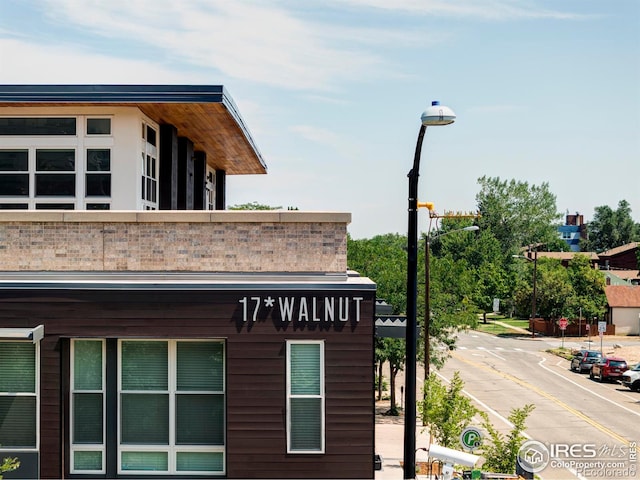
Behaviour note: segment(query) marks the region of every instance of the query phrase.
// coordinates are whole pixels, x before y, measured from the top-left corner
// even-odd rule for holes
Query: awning
[[[0,328],[0,340],[30,340],[34,343],[40,342],[44,336],[44,325],[40,325],[33,328]]]

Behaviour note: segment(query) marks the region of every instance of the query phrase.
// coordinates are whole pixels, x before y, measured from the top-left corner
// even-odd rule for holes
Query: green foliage
[[[600,271],[593,268],[587,256],[578,254],[569,262],[568,267],[564,268],[559,260],[542,257],[538,257],[536,279],[537,288],[536,303],[537,314],[541,317],[549,319],[564,317],[571,319],[578,318],[581,311],[583,317],[603,316],[605,310],[606,298],[604,293],[605,281],[604,274]],[[518,315],[529,318],[531,311],[531,302],[533,290],[533,262],[527,262],[516,259],[512,267],[516,273],[513,294],[514,304]]]
[[[460,377],[459,372],[455,371],[448,388],[444,386],[435,373],[431,373],[423,388],[423,400],[418,402],[418,408],[424,425],[428,426],[431,435],[436,439],[437,443],[445,447],[454,448],[457,443],[462,432],[471,422],[473,418],[478,412],[468,397],[463,394],[464,383]]]
[[[6,457],[0,465],[0,479],[4,478],[1,474],[4,473],[14,471],[20,467],[20,462],[17,457]]]
[[[227,208],[230,210],[281,210],[283,206],[270,206],[266,205],[253,201],[253,202],[242,204],[230,206]],[[295,208],[289,207],[288,210],[292,210]]]
[[[527,418],[535,406],[530,403],[521,408],[516,408],[512,410],[508,418],[509,421],[513,426],[511,430],[506,436],[496,430],[496,429],[490,421],[486,412],[479,412],[483,419],[482,426],[487,433],[489,438],[483,442],[482,451],[482,456],[487,460],[483,465],[483,470],[504,473],[515,473],[516,469],[517,454],[519,450],[526,438],[523,433],[525,429],[525,423]]]
[[[580,246],[582,251],[591,251],[599,253],[640,239],[640,226],[634,222],[631,216],[631,211],[630,204],[625,200],[621,200],[618,204],[618,208],[614,210],[608,206],[600,206],[595,208],[595,213],[592,221],[587,224],[588,239],[582,241]]]
[[[482,231],[490,231],[498,241],[505,255],[513,252],[518,247],[538,242],[549,243],[558,237],[555,225],[562,215],[557,212],[555,195],[550,192],[548,182],[538,186],[519,181],[501,181],[499,177],[493,178],[484,176],[477,180],[482,189],[476,196],[480,216],[478,223]]]
[[[347,247],[349,268],[358,272],[362,275],[369,277],[377,283],[377,297],[385,299],[388,304],[394,306],[394,313],[405,313],[406,307],[407,251],[406,253],[407,241],[406,236],[395,234],[387,234],[374,237],[370,239],[354,240],[349,238]]]

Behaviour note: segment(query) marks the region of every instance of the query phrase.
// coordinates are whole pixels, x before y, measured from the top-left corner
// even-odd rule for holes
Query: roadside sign
[[[601,333],[601,334],[606,332],[606,322],[604,321],[599,321],[598,324],[598,332]]]
[[[464,448],[472,451],[480,447],[482,443],[482,434],[480,430],[474,427],[468,427],[463,430],[460,436],[460,443],[462,446]]]
[[[498,313],[499,311],[500,299],[498,298],[494,298],[493,301],[493,311],[494,313]]]
[[[566,329],[568,324],[568,320],[565,318],[560,318],[558,322],[559,327],[561,330],[565,330]]]
[[[590,326],[591,325],[587,324],[585,325],[586,331],[590,331]]]

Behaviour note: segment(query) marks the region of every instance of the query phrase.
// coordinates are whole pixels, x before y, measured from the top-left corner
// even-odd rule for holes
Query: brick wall
[[[168,211],[147,212],[39,211],[0,211],[0,271],[53,271],[242,272],[300,272],[343,273],[347,270],[346,255],[347,226],[351,214],[328,212],[268,211],[218,211],[214,212]]]

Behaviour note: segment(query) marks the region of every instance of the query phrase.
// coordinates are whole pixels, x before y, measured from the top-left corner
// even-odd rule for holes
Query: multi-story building
[[[222,87],[188,86],[13,85],[0,88],[0,458],[17,457],[21,466],[4,478],[373,478],[374,461],[373,346],[376,284],[346,269],[347,212],[224,211],[226,175],[266,173],[266,165],[232,101]]]

